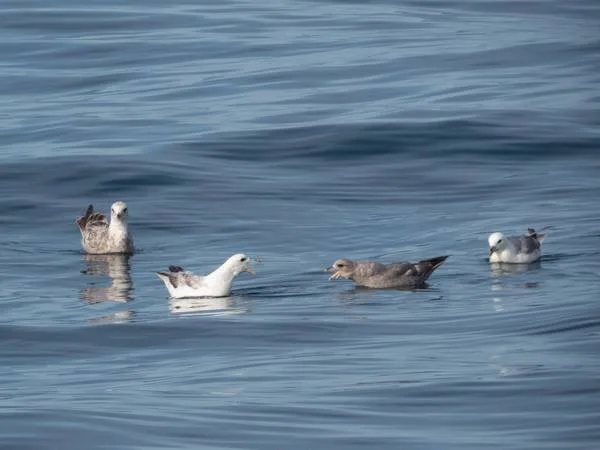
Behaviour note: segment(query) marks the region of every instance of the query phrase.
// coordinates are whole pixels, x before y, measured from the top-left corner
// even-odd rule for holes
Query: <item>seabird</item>
[[[253,271],[250,264],[250,258],[244,254],[234,254],[218,268],[211,273],[205,276],[195,275],[179,266],[169,266],[168,271],[157,272],[158,277],[163,281],[169,293],[172,298],[205,297],[225,297],[230,294],[232,282],[235,277],[242,272],[247,272],[254,275]]]
[[[89,205],[84,215],[75,220],[79,227],[82,237],[81,243],[85,252],[91,254],[100,254],[121,253],[130,254],[134,252],[134,247],[132,235],[128,230],[127,218],[128,216],[128,209],[126,204],[121,201],[116,201],[111,208],[111,216],[110,225],[103,214],[94,210],[93,205]]]
[[[489,250],[489,262],[494,263],[531,263],[537,261],[541,256],[541,242],[545,239],[545,234],[539,234],[534,229],[530,228],[527,235],[513,236],[505,237],[501,232],[493,232],[488,238]]]
[[[423,286],[431,274],[446,260],[448,256],[442,256],[415,262],[397,262],[389,264],[384,264],[373,261],[355,261],[347,259],[338,259],[326,271],[332,274],[329,280],[343,278],[353,280],[357,285],[373,288],[415,288]]]

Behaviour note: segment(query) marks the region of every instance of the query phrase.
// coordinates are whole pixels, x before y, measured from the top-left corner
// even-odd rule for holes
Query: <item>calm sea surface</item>
[[[0,443],[1,449],[416,449],[598,449],[600,442],[600,4],[595,0],[482,1],[156,1],[3,0],[0,4]],[[336,258],[416,259],[451,254],[431,278],[429,288],[413,292],[360,290],[348,282],[331,282],[322,270]],[[262,258],[255,277],[240,275],[230,298],[172,301],[154,272],[174,263],[204,274],[238,251]],[[75,219],[91,203],[106,212],[114,200],[126,200],[139,253],[130,258],[82,255]],[[549,227],[540,264],[497,271],[486,262],[489,232],[522,233],[529,227]]]

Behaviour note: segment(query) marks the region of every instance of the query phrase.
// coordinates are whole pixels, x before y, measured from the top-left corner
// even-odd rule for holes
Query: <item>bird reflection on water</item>
[[[490,264],[490,274],[493,280],[492,291],[501,288],[499,279],[505,276],[508,276],[522,274],[528,272],[535,271],[541,268],[541,261],[528,264],[517,264],[495,263]],[[537,288],[541,286],[538,281],[527,281],[521,285],[526,288]]]
[[[118,254],[95,255],[85,254],[83,257],[86,267],[81,273],[94,277],[87,282],[87,286],[81,289],[80,294],[80,298],[89,303],[94,303],[106,301],[127,302],[131,300],[131,293],[133,290],[133,285],[131,276],[130,255]],[[103,287],[97,286],[96,280],[98,276],[110,277],[110,287]]]
[[[182,298],[181,299],[173,298],[169,298],[169,309],[171,314],[178,315],[229,315],[242,314],[248,312],[245,308],[236,305],[236,301],[234,297],[204,298]]]
[[[534,271],[541,268],[541,262],[538,260],[537,262],[526,264],[495,263],[490,263],[490,273],[492,277],[499,277],[505,275],[518,274],[530,271]]]

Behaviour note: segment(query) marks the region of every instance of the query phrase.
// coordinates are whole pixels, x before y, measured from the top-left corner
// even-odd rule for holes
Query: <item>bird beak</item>
[[[325,269],[325,273],[326,272],[333,274],[329,277],[329,280],[335,280],[339,278],[340,276],[339,272],[332,266]]]
[[[123,212],[119,212],[118,214],[117,212],[117,218],[120,219],[124,216]]]
[[[243,271],[248,273],[252,275],[253,276],[257,275],[256,274],[252,267],[251,268],[250,263],[248,263],[246,267]],[[259,264],[262,263],[262,259],[259,257],[255,257],[257,258],[250,258],[249,261]]]
[[[496,246],[492,246],[489,251],[489,255],[491,255],[495,252],[496,252],[497,249]]]

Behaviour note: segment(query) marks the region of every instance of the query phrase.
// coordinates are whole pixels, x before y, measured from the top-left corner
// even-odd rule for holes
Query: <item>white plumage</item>
[[[170,266],[168,271],[157,272],[158,277],[163,281],[169,293],[172,298],[205,297],[225,297],[230,294],[232,282],[235,277],[242,272],[247,272],[254,275],[250,264],[251,260],[245,254],[234,254],[218,268],[211,273],[205,276],[196,275],[178,266]]]

